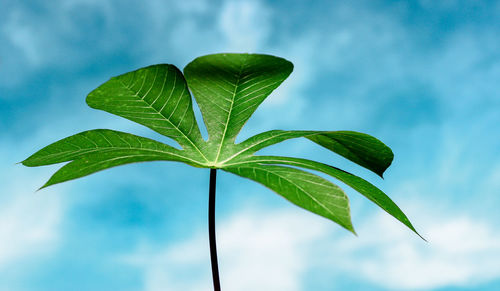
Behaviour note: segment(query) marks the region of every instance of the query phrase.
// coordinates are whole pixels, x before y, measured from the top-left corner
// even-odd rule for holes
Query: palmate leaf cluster
[[[414,228],[406,216],[389,197],[366,180],[335,167],[311,160],[279,156],[269,156],[255,155],[260,149],[289,139],[303,137],[381,176],[392,162],[393,154],[391,149],[375,138],[366,134],[350,131],[295,131],[273,130],[258,134],[240,143],[235,143],[236,137],[246,122],[265,98],[287,78],[293,69],[292,63],[282,58],[267,55],[249,54],[216,54],[197,58],[185,67],[184,74],[175,66],[168,64],[153,65],[112,78],[90,93],[86,100],[90,107],[106,111],[138,123],[174,140],[180,145],[179,149],[151,139],[113,130],[103,129],[89,130],[58,141],[40,150],[21,163],[27,166],[38,166],[68,162],[53,175],[43,187],[85,176],[101,170],[129,163],[149,161],[177,161],[201,168],[220,169],[255,181],[269,188],[294,204],[333,221],[353,232],[348,198],[341,188],[329,181],[306,170],[322,172],[344,183],[363,195],[415,232]],[[203,139],[194,114],[190,90],[200,109],[208,134],[208,141]]]

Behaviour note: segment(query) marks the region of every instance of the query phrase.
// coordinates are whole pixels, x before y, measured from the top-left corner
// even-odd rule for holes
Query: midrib
[[[150,104],[143,99],[141,98],[142,101],[150,108],[160,115],[176,130],[181,134],[184,139],[188,141],[199,154],[208,162],[208,160],[201,150],[198,147],[187,135],[171,121],[160,111],[159,111]],[[133,93],[134,91],[130,88],[121,80],[119,80],[122,85],[128,90]],[[133,94],[135,96],[139,97],[138,92]]]
[[[235,85],[232,95],[230,107],[228,113],[227,120],[226,118],[225,126],[222,137],[220,142],[214,164],[217,164],[219,159],[222,147],[224,143],[231,115],[234,104],[234,101],[239,84],[241,80],[241,74],[243,70],[244,64],[246,62],[242,62],[240,66],[240,69],[238,74],[238,78]]]

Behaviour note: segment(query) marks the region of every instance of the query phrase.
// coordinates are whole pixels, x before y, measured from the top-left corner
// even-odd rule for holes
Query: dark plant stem
[[[220,291],[221,289],[220,285],[218,265],[216,244],[215,223],[215,212],[216,190],[216,169],[210,169],[209,195],[208,224],[209,222],[209,233],[210,251],[212,271],[214,291]]]

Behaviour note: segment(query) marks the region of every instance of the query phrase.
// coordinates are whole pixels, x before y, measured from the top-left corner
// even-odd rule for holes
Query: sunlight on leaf
[[[255,181],[274,191],[296,205],[333,221],[354,233],[351,221],[348,197],[338,186],[323,178],[298,168],[322,172],[344,183],[363,195],[418,234],[404,213],[387,195],[366,180],[332,166],[305,159],[255,155],[259,150],[289,139],[303,137],[381,176],[394,159],[390,148],[374,137],[366,134],[350,131],[294,131],[272,130],[255,135],[236,145],[236,138],[241,129],[265,98],[289,76],[293,69],[292,63],[284,59],[268,55],[250,54],[215,54],[197,58],[185,67],[184,75],[174,65],[164,64],[145,67],[110,79],[88,95],[87,102],[90,107],[106,111],[143,125],[177,142],[183,149],[178,149],[150,139],[112,130],[99,129],[82,132],[49,145],[22,162],[26,166],[38,166],[68,162],[51,177],[43,187],[85,176],[101,170],[129,163],[149,161],[176,161],[202,168],[220,169]],[[194,115],[190,90],[199,106],[209,135],[207,142],[202,138],[199,127]]]

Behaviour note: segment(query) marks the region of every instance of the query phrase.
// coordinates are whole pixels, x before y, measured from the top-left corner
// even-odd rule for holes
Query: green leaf
[[[56,172],[42,188],[55,184],[85,176],[98,171],[112,167],[129,163],[147,161],[157,161],[161,160],[170,161],[180,161],[195,166],[199,165],[190,157],[185,152],[156,141],[126,133],[110,130],[98,129],[83,132],[66,138],[52,144],[40,150],[22,162],[23,165],[33,167],[71,161]]]
[[[175,140],[184,148],[194,150],[202,160],[206,160],[201,149],[204,145],[199,128],[194,116],[191,97],[185,80],[182,74],[174,65],[161,64],[147,67],[112,78],[90,93],[86,100],[88,105],[93,108],[102,110],[131,120],[148,127],[159,133]]]
[[[248,163],[243,165],[227,167],[224,170],[255,181],[265,186],[274,191],[296,205],[317,214],[327,218],[337,223],[351,232],[355,233],[351,220],[349,204],[348,198],[343,191],[339,187],[320,177],[310,173],[297,169],[288,167],[268,165],[264,166],[257,163]]]
[[[237,135],[245,123],[265,98],[287,78],[293,69],[292,63],[277,57],[266,55],[238,54],[217,54],[197,58],[185,67],[184,73],[189,86],[200,108],[209,136],[210,145],[215,145],[215,151],[210,152],[212,158],[217,165],[224,150],[224,146],[233,144]]]
[[[374,172],[382,177],[384,172],[391,164],[394,156],[392,150],[376,138],[366,134],[350,131],[336,131],[334,132],[328,132],[321,134],[308,136],[307,138],[324,147],[332,150],[344,157]]]
[[[293,138],[305,137],[318,144],[372,171],[382,177],[383,173],[390,165],[393,159],[393,154],[390,148],[377,139],[367,134],[351,131],[295,131],[273,130],[258,134],[248,139],[237,145],[234,151],[237,152],[229,159],[236,159],[240,156],[250,155],[265,147]]]
[[[413,231],[420,236],[405,214],[401,210],[385,193],[367,181],[355,175],[331,166],[311,160],[290,157],[270,156],[255,156],[236,163],[233,166],[246,166],[247,163],[252,164],[256,163],[261,164],[269,164],[276,165],[280,164],[285,165],[304,168],[325,173],[339,180],[352,188],[364,196],[401,222]]]
[[[100,129],[83,132],[56,142],[42,149],[21,163],[27,166],[38,166],[68,162],[55,173],[43,187],[82,177],[101,170],[129,163],[149,161],[176,161],[203,168],[221,169],[255,181],[269,188],[298,206],[325,217],[354,232],[351,222],[348,198],[340,188],[323,178],[295,167],[326,173],[348,185],[365,196],[411,229],[416,232],[407,217],[391,199],[376,187],[361,178],[322,163],[297,158],[254,156],[256,152],[265,147],[293,138],[304,137],[382,176],[393,160],[392,151],[379,140],[366,134],[349,131],[293,131],[273,130],[258,134],[238,144],[234,143],[237,135],[256,109],[272,91],[280,85],[294,69],[289,61],[274,56],[254,54],[218,54],[199,57],[184,68],[185,77],[174,65],[162,64],[145,67],[110,79],[88,95],[87,102],[90,107],[112,113],[143,125],[176,141],[183,149],[178,149],[150,139],[116,131]],[[209,135],[208,142],[202,138],[194,113],[190,89],[199,106]]]

